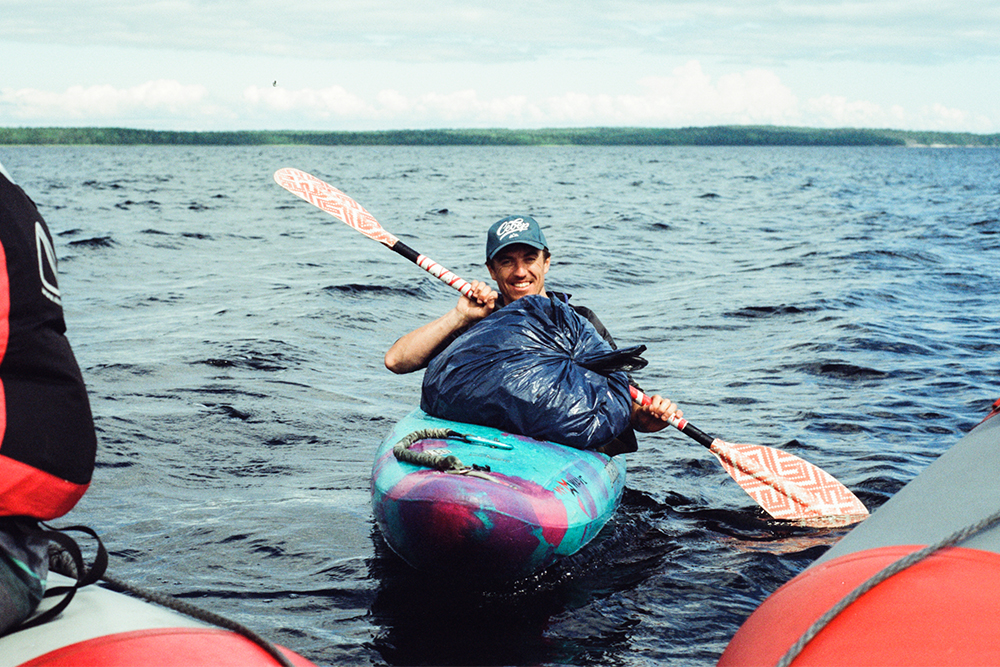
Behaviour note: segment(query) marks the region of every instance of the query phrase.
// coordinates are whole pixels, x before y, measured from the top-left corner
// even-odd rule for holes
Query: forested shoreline
[[[388,131],[248,131],[204,132],[162,131],[122,128],[76,127],[0,128],[0,145],[180,145],[233,146],[269,145],[358,146],[533,146],[556,145],[593,146],[944,146],[1000,147],[1000,134],[985,134],[867,129],[825,129],[769,126],[716,126],[679,128],[564,128],[521,130],[505,129],[392,130]]]

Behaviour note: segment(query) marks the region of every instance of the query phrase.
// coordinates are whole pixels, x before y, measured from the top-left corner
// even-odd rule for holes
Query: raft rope
[[[433,428],[415,431],[409,434],[399,441],[393,448],[393,454],[398,461],[434,469],[446,473],[472,476],[494,481],[487,473],[491,471],[488,466],[466,465],[453,455],[444,456],[432,451],[417,452],[410,449],[416,442],[429,439],[457,439],[466,442],[472,442],[467,436],[448,428]]]
[[[168,596],[144,590],[109,575],[103,571],[102,566],[87,568],[79,556],[78,547],[75,554],[72,546],[68,550],[63,542],[59,542],[59,546],[50,545],[49,564],[51,570],[68,577],[78,579],[82,585],[87,585],[98,579],[106,583],[110,589],[119,592],[126,592],[138,598],[146,600],[204,622],[236,633],[256,644],[272,657],[283,667],[294,667],[293,663],[274,644],[245,626],[222,616]],[[99,553],[104,552],[104,547],[96,533],[90,533],[98,541]],[[82,567],[83,576],[79,576]]]
[[[240,635],[259,646],[283,667],[294,667],[290,659],[271,642],[246,626],[209,611],[204,610],[182,601],[163,595],[141,589],[109,575],[106,574],[100,579],[108,584],[111,589],[121,592],[126,592],[135,596],[174,610],[198,620],[220,627]]]
[[[789,667],[807,645],[837,616],[873,588],[906,569],[924,560],[939,551],[957,544],[982,531],[989,529],[1000,521],[1000,510],[975,523],[957,531],[936,543],[909,554],[889,565],[861,584],[813,623],[807,631],[792,645],[781,659],[776,663],[776,667]]]

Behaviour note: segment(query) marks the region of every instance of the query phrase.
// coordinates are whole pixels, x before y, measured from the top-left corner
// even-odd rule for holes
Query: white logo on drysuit
[[[496,233],[498,240],[503,240],[508,236],[512,235],[516,236],[520,233],[528,230],[531,226],[522,218],[516,218],[505,222],[499,227]]]
[[[59,289],[55,283],[57,271],[56,267],[57,263],[53,247],[41,223],[36,221],[35,226],[36,243],[38,259],[38,266],[41,282],[43,296],[61,306],[61,297]],[[48,273],[52,278],[47,277],[46,267],[48,267]]]

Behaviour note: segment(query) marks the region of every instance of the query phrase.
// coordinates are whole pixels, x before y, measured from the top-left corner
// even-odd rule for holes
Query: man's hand
[[[471,297],[461,296],[455,307],[442,316],[403,336],[392,345],[385,355],[385,366],[394,373],[409,373],[425,367],[433,357],[455,337],[468,328],[491,313],[494,309],[498,293],[485,283],[473,280]]]
[[[643,432],[655,432],[663,429],[670,424],[668,420],[673,416],[681,418],[683,413],[675,403],[658,395],[651,395],[649,405],[642,405],[632,402],[631,425],[635,430]]]
[[[493,312],[499,294],[487,283],[473,280],[470,284],[472,291],[470,297],[461,297],[456,305],[456,309],[468,326],[484,318]]]

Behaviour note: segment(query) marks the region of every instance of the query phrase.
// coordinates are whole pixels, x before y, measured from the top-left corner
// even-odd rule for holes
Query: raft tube
[[[106,588],[99,583],[80,588],[64,611],[47,623],[0,637],[0,667],[68,667],[72,666],[133,667],[144,664],[164,667],[272,667],[280,663],[260,645],[238,633],[205,623],[174,611]],[[283,647],[277,647],[290,663],[298,667],[316,667],[313,663]],[[72,585],[72,580],[50,572],[48,587]],[[52,603],[43,601],[43,610]]]
[[[736,633],[718,662],[721,667],[788,664],[800,667],[811,665],[927,665],[942,666],[1000,665],[1000,524],[990,521],[1000,510],[1000,400],[993,413],[809,567],[766,599]],[[834,615],[835,607],[845,607]]]
[[[399,422],[379,446],[373,466],[371,484],[373,512],[382,535],[395,553],[416,569],[433,575],[491,584],[523,579],[580,550],[597,535],[618,507],[624,489],[626,468],[623,456],[611,457],[481,426],[436,419],[417,409]],[[454,456],[465,472],[448,472],[399,460],[392,449],[409,435],[430,429],[449,429],[468,438],[431,437],[415,440],[409,451],[441,457]]]

